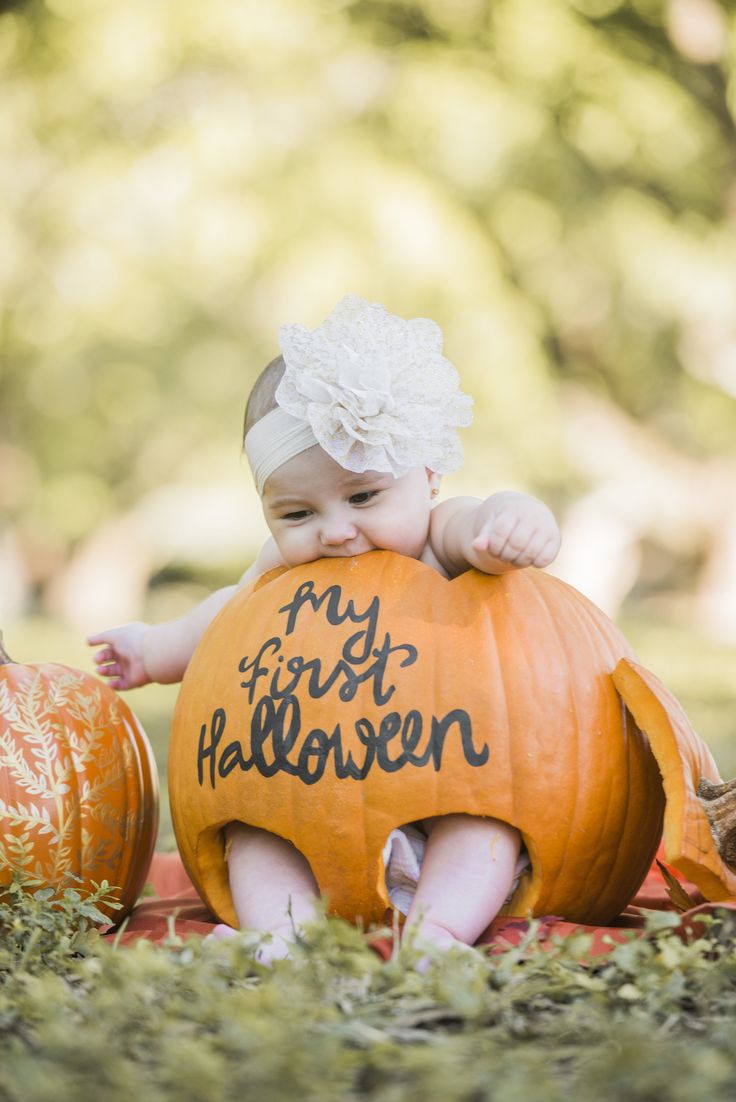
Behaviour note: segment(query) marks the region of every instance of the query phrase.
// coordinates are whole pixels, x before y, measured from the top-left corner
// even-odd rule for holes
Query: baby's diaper
[[[402,914],[407,915],[414,896],[426,848],[427,836],[417,825],[407,825],[391,831],[383,850],[387,889],[391,905]],[[521,874],[531,866],[526,849],[523,845],[516,864],[514,880],[506,900],[515,893]]]

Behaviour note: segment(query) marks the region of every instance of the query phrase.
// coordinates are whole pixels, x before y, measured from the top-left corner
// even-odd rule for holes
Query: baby
[[[428,319],[403,320],[355,296],[347,296],[316,331],[295,324],[281,328],[281,354],[264,369],[250,394],[245,415],[245,447],[271,536],[237,585],[217,591],[181,619],[155,626],[133,623],[89,637],[99,671],[115,689],[129,689],[154,681],[168,683],[180,680],[203,630],[236,590],[278,565],[290,567],[327,557],[353,557],[378,548],[416,558],[449,579],[473,567],[491,575],[529,566],[544,567],[556,557],[561,537],[551,511],[537,500],[516,492],[498,492],[483,500],[461,496],[436,504],[442,475],[460,467],[463,458],[456,427],[469,424],[471,400],[459,391],[457,372],[442,355],[442,331]],[[454,813],[407,827],[403,858],[421,866],[400,907],[418,943],[441,947],[474,943],[508,898],[518,873],[521,843],[517,829],[495,820]],[[286,956],[296,930],[314,916],[318,887],[307,861],[292,844],[265,831],[234,821],[226,829],[230,887],[240,927],[272,933],[260,950],[262,960]],[[235,932],[219,925],[218,937]]]

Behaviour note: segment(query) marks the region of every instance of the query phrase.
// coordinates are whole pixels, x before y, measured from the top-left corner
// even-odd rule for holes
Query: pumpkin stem
[[[697,795],[708,819],[717,848],[723,861],[733,869],[736,869],[736,778],[727,782],[715,784],[702,778],[698,784]]]
[[[3,638],[2,631],[0,631],[0,666],[7,664],[13,664],[13,661],[4,649],[3,644]]]

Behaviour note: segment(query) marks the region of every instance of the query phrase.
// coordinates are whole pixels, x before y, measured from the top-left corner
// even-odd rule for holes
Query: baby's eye
[[[371,490],[357,493],[352,495],[349,500],[350,504],[359,505],[365,504],[370,500],[378,495],[380,491],[376,490]]]
[[[305,519],[309,514],[309,510],[301,510],[292,512],[283,515],[282,519],[289,521],[297,521]]]

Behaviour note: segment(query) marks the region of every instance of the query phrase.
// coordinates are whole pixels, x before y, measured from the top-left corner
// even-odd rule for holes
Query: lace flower
[[[408,320],[392,315],[383,307],[351,294],[342,299],[323,323],[312,332],[299,323],[281,327],[279,337],[286,370],[276,392],[276,401],[286,412],[309,423],[320,446],[343,468],[353,471],[377,470],[399,477],[413,467],[425,466],[443,475],[461,467],[463,454],[456,427],[470,425],[472,399],[460,392],[458,372],[442,354],[443,336],[437,323],[423,318]]]

